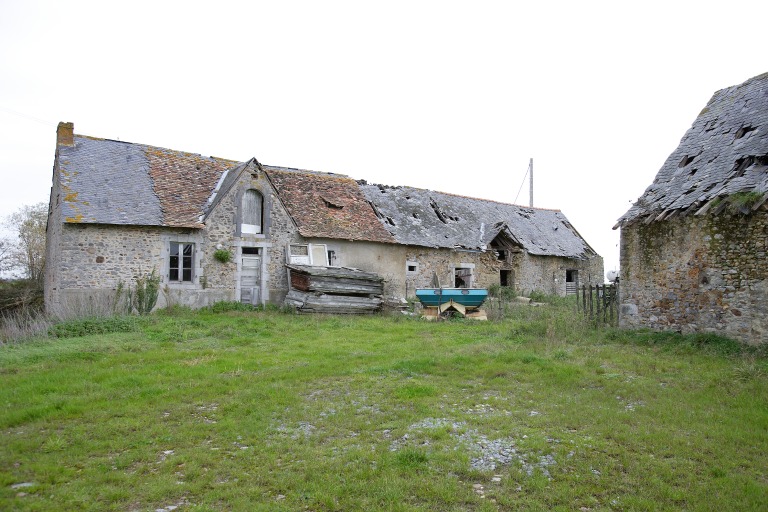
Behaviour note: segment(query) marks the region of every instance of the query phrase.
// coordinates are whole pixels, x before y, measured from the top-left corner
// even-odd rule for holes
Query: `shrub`
[[[542,303],[547,302],[548,296],[542,292],[537,290],[533,290],[529,293],[529,297],[531,300],[531,302],[540,302]]]
[[[153,269],[149,274],[136,277],[136,284],[132,300],[132,304],[136,311],[141,315],[149,314],[156,305],[160,288],[160,278]]]
[[[512,287],[505,286],[501,286],[498,284],[492,284],[488,289],[489,296],[494,298],[498,298],[502,300],[513,300],[516,296],[516,290]]]
[[[232,258],[232,254],[228,250],[224,249],[217,249],[213,254],[214,259],[222,263],[226,263],[230,262]]]
[[[39,281],[26,279],[15,279],[17,280],[4,281],[0,282],[0,310],[9,312],[12,311],[31,309],[35,310],[42,309],[43,303],[43,290]]]

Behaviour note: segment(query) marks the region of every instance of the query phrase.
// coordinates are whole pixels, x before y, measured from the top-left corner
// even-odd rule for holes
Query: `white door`
[[[260,304],[261,270],[261,256],[242,256],[240,280],[240,292],[241,302],[256,305]]]

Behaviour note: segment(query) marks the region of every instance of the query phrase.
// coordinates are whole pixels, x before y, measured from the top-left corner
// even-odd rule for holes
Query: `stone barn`
[[[766,203],[768,188],[768,74],[763,74],[738,85],[717,91],[703,109],[642,196],[619,220],[615,228],[621,228],[621,325],[625,327],[647,327],[658,330],[673,330],[685,333],[714,332],[751,344],[768,342],[768,210]]]
[[[170,303],[198,307],[225,300],[259,304],[282,304],[290,288],[289,267],[316,267],[352,268],[381,278],[383,301],[415,297],[415,287],[429,287],[435,274],[444,286],[469,287],[510,286],[524,293],[534,290],[564,295],[577,285],[602,283],[603,261],[559,211],[525,207],[413,188],[372,185],[342,175],[263,165],[254,158],[241,162],[156,147],[75,134],[72,123],[59,123],[47,231],[45,287],[46,307],[51,310],[84,300],[108,301],[118,287],[132,285],[137,277],[153,272],[162,279],[159,306]],[[339,270],[316,274],[325,276],[342,275]]]

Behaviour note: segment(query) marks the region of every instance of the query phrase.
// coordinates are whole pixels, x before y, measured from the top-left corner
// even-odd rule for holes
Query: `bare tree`
[[[11,259],[11,254],[13,246],[12,241],[8,237],[0,238],[0,273],[4,273],[10,271],[13,266]]]
[[[6,218],[5,225],[11,231],[15,238],[0,241],[0,266],[4,267],[3,270],[17,270],[22,272],[24,276],[34,281],[42,282],[45,262],[46,225],[47,221],[48,205],[42,202],[34,205],[25,205]]]

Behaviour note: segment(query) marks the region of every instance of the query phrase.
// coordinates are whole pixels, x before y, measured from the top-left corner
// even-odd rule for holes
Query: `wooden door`
[[[242,257],[240,279],[240,298],[241,302],[256,305],[260,305],[261,273],[261,256],[256,256],[251,255]]]

